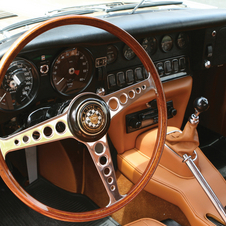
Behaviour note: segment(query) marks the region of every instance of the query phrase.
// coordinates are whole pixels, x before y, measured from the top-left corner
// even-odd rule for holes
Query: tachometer
[[[67,96],[76,94],[76,93],[80,92],[87,87],[91,79],[92,71],[92,62],[91,57],[88,51],[84,49],[78,48],[73,48],[65,51],[60,54],[55,61],[52,67],[52,83],[55,89],[60,93]]]
[[[20,58],[16,58],[10,65],[4,78],[2,84],[0,88],[0,108],[4,110],[18,110],[24,107],[32,101],[36,95],[39,83],[37,70],[36,69],[34,65],[30,62],[24,59]]]

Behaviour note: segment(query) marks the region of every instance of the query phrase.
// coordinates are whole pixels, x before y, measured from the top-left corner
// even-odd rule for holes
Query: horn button
[[[108,107],[103,99],[98,96],[94,94],[86,94],[74,99],[73,99],[69,107],[68,117],[69,127],[73,135],[82,141],[89,142],[93,142],[101,138],[106,134],[110,124],[110,113]]]

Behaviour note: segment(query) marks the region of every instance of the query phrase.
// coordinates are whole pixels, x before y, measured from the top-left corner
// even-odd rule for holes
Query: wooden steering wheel
[[[152,176],[159,162],[164,145],[165,139],[167,118],[165,97],[160,79],[153,63],[149,56],[141,46],[130,34],[116,26],[106,21],[100,19],[83,16],[65,16],[48,20],[34,27],[22,35],[9,49],[3,57],[0,63],[0,84],[1,84],[10,64],[27,43],[46,31],[61,26],[74,24],[87,25],[102,29],[116,36],[133,50],[143,64],[149,76],[145,80],[105,96],[101,97],[93,93],[82,93],[76,96],[71,102],[67,111],[60,115],[43,122],[6,138],[0,138],[0,145],[1,149],[0,160],[0,175],[6,184],[17,197],[30,207],[40,213],[47,216],[58,220],[76,222],[91,221],[103,218],[113,213],[126,205],[136,197],[140,193]],[[87,212],[76,213],[58,210],[41,203],[28,194],[18,183],[12,175],[5,162],[5,157],[8,152],[59,140],[67,138],[73,138],[85,144],[89,151],[109,197],[109,204],[105,207],[95,210]],[[131,190],[127,194],[123,196],[119,193],[114,169],[106,136],[110,123],[111,118],[138,99],[141,96],[151,90],[154,90],[156,95],[158,110],[158,134],[153,154],[145,171],[139,180]],[[92,122],[94,126],[90,126],[85,120],[91,116],[86,114],[89,109],[96,111]],[[57,130],[59,122],[63,126],[64,130]],[[50,129],[51,133],[45,134],[45,128]]]

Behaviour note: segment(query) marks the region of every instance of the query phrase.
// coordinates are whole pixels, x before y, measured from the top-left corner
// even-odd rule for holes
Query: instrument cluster
[[[28,60],[24,58],[17,58],[11,63],[0,88],[0,110],[8,112],[17,111],[22,109],[29,105],[43,91],[42,97],[48,92],[48,89],[52,89],[56,93],[55,96],[61,96],[69,99],[80,93],[86,89],[92,81],[95,74],[101,72],[100,68],[104,67],[108,69],[109,64],[111,69],[120,64],[120,68],[116,67],[119,72],[115,77],[114,71],[107,71],[106,77],[108,89],[113,89],[115,83],[120,84],[119,87],[123,87],[131,83],[142,80],[146,77],[142,65],[138,65],[134,64],[134,68],[130,71],[133,60],[137,62],[135,53],[127,45],[119,46],[111,44],[112,45],[107,45],[105,52],[102,51],[102,55],[97,57],[100,46],[96,48],[96,52],[80,47],[69,48],[54,54],[47,64],[40,64],[40,62],[45,62],[45,60],[40,58],[39,63],[34,64],[34,60]],[[152,36],[143,38],[139,41],[148,54],[153,58],[157,54],[164,59],[164,54],[170,52],[175,45],[178,50],[183,50],[189,45],[189,37],[187,33],[180,33],[174,36],[168,35],[154,37]],[[48,81],[44,80],[50,85],[43,85],[42,77],[48,77]],[[122,71],[125,69],[125,73],[121,73],[121,67],[125,67]],[[39,91],[39,86],[47,87]],[[130,66],[127,66],[126,62],[131,61]],[[125,64],[121,63],[124,58]]]

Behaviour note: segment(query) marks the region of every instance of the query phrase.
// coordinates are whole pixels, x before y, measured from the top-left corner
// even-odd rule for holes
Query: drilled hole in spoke
[[[19,140],[15,139],[17,140],[14,140],[14,144],[17,145],[19,145],[20,141],[19,143]]]
[[[134,90],[131,90],[129,93],[129,98],[132,99],[135,97],[135,93]]]
[[[120,103],[122,104],[126,104],[128,100],[128,98],[126,94],[122,94],[120,97]]]
[[[23,135],[23,142],[26,143],[29,141],[29,137],[25,135],[24,137]]]
[[[117,110],[118,108],[118,102],[116,98],[113,98],[109,100],[109,107],[113,110]]]
[[[44,131],[44,135],[47,137],[49,137],[53,134],[52,127],[51,129],[48,125],[46,128],[45,126],[43,133]]]
[[[104,174],[105,176],[109,176],[111,173],[110,167],[109,169],[108,167],[104,169]]]
[[[146,85],[143,85],[142,88],[142,90],[145,90],[146,89]]]
[[[110,176],[107,180],[108,184],[112,184],[113,182],[113,178],[111,177]]]
[[[100,157],[99,161],[101,165],[105,165],[107,162],[107,158],[105,156],[101,156],[103,157]]]
[[[115,186],[113,185],[110,187],[111,191],[114,191],[115,190]]]
[[[32,136],[34,140],[38,140],[40,137],[40,133],[38,131],[34,131],[32,135]]]
[[[141,93],[141,88],[139,87],[137,88],[136,89],[136,93],[139,94]]]
[[[95,152],[98,154],[102,154],[104,151],[104,147],[102,143],[97,143],[95,146]]]
[[[61,122],[58,122],[56,125],[56,131],[59,133],[64,133],[66,128],[65,123]]]

